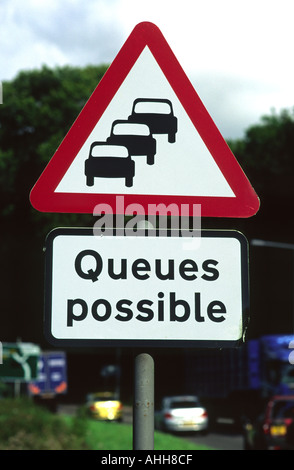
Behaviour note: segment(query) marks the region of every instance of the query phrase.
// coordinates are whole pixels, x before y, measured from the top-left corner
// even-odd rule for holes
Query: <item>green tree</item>
[[[8,223],[10,228],[21,225],[31,231],[32,225],[44,234],[41,228],[43,222],[45,228],[57,219],[65,221],[74,219],[70,216],[38,215],[31,207],[29,203],[29,192],[60,143],[105,72],[107,67],[103,65],[83,68],[66,67],[51,69],[44,67],[40,70],[22,72],[12,81],[3,83],[3,103],[0,108],[0,215],[3,222]]]
[[[294,187],[293,183],[294,167],[294,108],[277,113],[273,111],[270,115],[262,117],[259,123],[248,128],[243,139],[238,141],[230,142],[230,146],[249,178],[261,200],[260,210],[254,218],[243,222],[242,232],[244,230],[248,238],[260,238],[266,240],[294,243],[294,231],[292,217],[294,210]],[[294,279],[293,262],[293,256],[290,250],[285,250],[270,248],[250,247],[250,314],[251,318],[248,333],[252,337],[260,336],[264,334],[285,334],[293,332],[293,283]]]
[[[247,129],[244,139],[229,142],[230,146],[261,198],[270,199],[274,197],[279,199],[287,197],[293,198],[294,192],[292,181],[294,170],[294,108],[283,111],[279,114],[274,111],[268,116],[263,116],[260,123],[252,126]]]
[[[41,214],[30,206],[29,192],[52,156],[105,72],[108,66],[102,65],[82,68],[66,67],[51,69],[44,67],[40,70],[21,72],[13,81],[3,83],[3,102],[0,106],[0,203],[1,237],[0,251],[1,267],[1,296],[0,341],[15,340],[18,336],[32,341],[36,338],[43,338],[42,318],[44,281],[41,274],[44,269],[42,251],[45,235],[53,228],[59,226],[93,225],[93,215],[77,214]],[[253,237],[293,242],[294,238],[292,219],[294,194],[293,176],[294,164],[294,108],[262,117],[259,123],[248,128],[243,139],[228,142],[230,147],[250,180],[261,200],[261,208],[256,217],[246,220],[210,219],[203,221],[203,226],[214,228],[232,228],[242,230],[248,238]]]
[[[83,68],[66,67],[51,69],[44,67],[40,70],[21,72],[12,82],[3,82],[3,103],[0,107],[0,209],[1,231],[0,257],[1,261],[1,300],[0,333],[1,341],[14,341],[19,337],[25,340],[43,342],[43,304],[44,280],[42,275],[44,271],[43,246],[45,237],[50,230],[58,226],[93,225],[93,216],[69,214],[47,214],[36,211],[29,202],[29,194],[31,189],[108,67],[102,65]]]

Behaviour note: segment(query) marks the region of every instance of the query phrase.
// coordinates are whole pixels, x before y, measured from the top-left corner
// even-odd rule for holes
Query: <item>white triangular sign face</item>
[[[98,86],[30,194],[32,203],[39,210],[54,212],[92,212],[98,203],[113,204],[115,195],[125,195],[127,203],[137,203],[142,205],[144,214],[148,215],[148,196],[152,198],[153,203],[168,205],[172,203],[201,204],[202,216],[248,217],[258,211],[259,201],[250,184],[211,119],[158,29],[150,23],[143,23],[137,26]]]
[[[156,152],[153,165],[146,164],[146,155],[132,155],[135,163],[135,173],[132,187],[127,189],[128,194],[176,195],[190,196],[196,188],[198,196],[213,196],[234,197],[232,190],[191,121],[150,51],[146,46],[99,121],[84,144],[59,184],[55,191],[63,193],[116,193],[121,194],[126,191],[124,178],[95,178],[94,186],[87,186],[84,171],[85,161],[88,157],[91,144],[96,141],[106,141],[110,136],[112,125],[115,120],[127,120],[131,114],[134,101],[139,98],[164,98],[169,100],[172,104],[174,114],[178,121],[178,129],[176,135],[175,142],[169,144],[167,134],[159,134],[154,136],[156,140]],[[144,107],[155,108],[155,104],[144,103]],[[126,132],[130,132],[129,128]]]

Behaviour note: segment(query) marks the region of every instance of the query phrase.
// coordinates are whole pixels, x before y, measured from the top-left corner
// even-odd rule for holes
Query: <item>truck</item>
[[[270,398],[275,395],[294,395],[294,361],[291,357],[291,348],[294,348],[294,335],[266,335],[259,338],[249,340],[238,348],[217,350],[213,349],[200,350],[189,353],[189,357],[185,362],[185,388],[197,394],[208,409],[211,423],[229,423],[240,426],[244,419],[254,419],[262,412],[265,405]]]
[[[66,393],[67,391],[67,361],[65,352],[61,351],[42,351],[39,358],[37,377],[28,383],[28,394],[33,397],[36,402],[44,404],[53,411],[55,411],[57,404],[57,398]]]

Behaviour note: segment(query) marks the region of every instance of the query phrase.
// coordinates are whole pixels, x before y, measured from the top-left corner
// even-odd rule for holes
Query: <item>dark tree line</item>
[[[92,215],[58,214],[40,214],[32,208],[29,201],[29,192],[106,70],[106,65],[82,68],[66,67],[51,69],[45,67],[37,71],[22,72],[12,81],[3,83],[3,103],[0,107],[0,162],[1,274],[0,341],[14,340],[19,336],[25,340],[42,342],[43,333],[42,320],[43,298],[43,259],[42,248],[46,234],[53,228],[59,226],[93,226]],[[294,232],[292,220],[294,195],[294,185],[292,181],[294,173],[294,108],[274,113],[261,118],[260,122],[248,128],[243,138],[228,143],[252,184],[261,200],[261,208],[257,215],[248,220],[208,219],[202,222],[203,227],[240,229],[249,238],[259,238],[294,243]],[[257,262],[253,261],[253,283],[262,284],[259,278],[264,261],[260,259],[260,254],[256,253]],[[256,285],[253,285],[253,310],[259,310],[265,301],[258,295]],[[294,278],[289,262],[285,261],[280,270],[287,271],[293,285]],[[282,273],[270,274],[278,285]],[[260,324],[253,327],[259,332]]]

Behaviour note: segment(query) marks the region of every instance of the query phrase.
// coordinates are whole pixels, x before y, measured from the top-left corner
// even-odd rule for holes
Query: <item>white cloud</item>
[[[258,120],[261,115],[269,113],[271,108],[279,109],[294,106],[294,68],[292,64],[292,44],[293,0],[282,0],[278,2],[271,0],[150,0],[143,2],[136,0],[89,0],[85,2],[78,0],[0,0],[0,80],[12,79],[19,70],[37,68],[45,64],[52,66],[69,64],[76,65],[111,63],[136,24],[142,21],[152,21],[159,27],[217,125],[226,138],[241,135],[245,128]]]
[[[119,4],[125,30],[131,30],[139,21],[150,20],[159,26],[181,64],[210,113],[216,118],[218,127],[224,130],[226,136],[234,136],[262,115],[270,112],[273,107],[278,109],[294,106],[294,69],[291,58],[292,54],[292,27],[294,7],[292,0],[282,0],[278,2],[271,0],[248,0],[244,1],[228,0],[184,0],[180,2],[176,0],[152,0],[136,9],[134,0],[122,0]],[[129,15],[122,15],[123,11],[130,11]]]
[[[48,2],[44,1],[29,0],[25,3],[18,0],[11,0],[10,2],[4,1],[0,7],[1,18],[0,22],[1,62],[6,64],[1,71],[1,79],[10,79],[20,70],[39,66],[45,64],[52,66],[68,64],[79,65],[85,65],[91,63],[111,62],[123,41],[116,20],[112,18],[111,12],[117,0],[107,1],[102,0],[98,1],[90,0],[86,2],[65,0],[61,2],[56,0]]]

